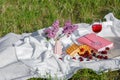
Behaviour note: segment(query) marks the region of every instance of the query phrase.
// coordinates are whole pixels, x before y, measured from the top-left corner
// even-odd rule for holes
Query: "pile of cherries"
[[[85,51],[85,53],[81,55],[80,55],[79,59],[80,61],[84,61],[85,58],[88,62],[89,61],[93,59],[93,57],[101,60],[103,59],[104,60],[108,59],[108,55],[107,57],[108,51],[111,49],[108,47],[106,47],[105,50],[98,52],[93,51],[95,50],[91,50],[91,52],[87,51]],[[72,57],[72,59],[76,60],[76,57]],[[90,53],[91,53],[91,54],[90,55]]]

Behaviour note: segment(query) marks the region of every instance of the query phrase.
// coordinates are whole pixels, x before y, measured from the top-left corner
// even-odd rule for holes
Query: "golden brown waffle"
[[[76,44],[73,44],[66,49],[67,54],[71,55],[69,56],[74,56],[78,54],[81,55],[83,55],[87,50],[91,55],[91,48],[89,46],[85,45],[80,45],[80,46]]]
[[[66,49],[67,54],[72,55],[70,56],[75,56],[79,51],[79,45],[75,44],[72,44],[71,46]]]

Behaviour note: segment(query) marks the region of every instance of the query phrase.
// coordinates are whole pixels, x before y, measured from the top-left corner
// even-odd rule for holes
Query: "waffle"
[[[91,48],[89,46],[85,45],[80,45],[80,46],[76,44],[72,44],[71,46],[66,49],[67,54],[71,55],[69,56],[74,56],[78,54],[81,55],[83,55],[87,50],[91,55]]]
[[[77,55],[78,52],[79,54],[79,45],[75,44],[72,44],[71,46],[66,49],[67,54],[71,55],[69,56],[73,56]]]

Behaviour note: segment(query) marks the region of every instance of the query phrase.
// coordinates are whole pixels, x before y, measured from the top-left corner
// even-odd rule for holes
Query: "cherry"
[[[85,53],[83,55],[84,58],[87,58],[89,56],[89,52],[87,51],[85,51]]]
[[[104,51],[99,52],[102,54],[104,54]]]
[[[101,54],[107,54],[107,51],[102,51]]]
[[[93,58],[92,55],[89,55],[89,59],[92,59]]]
[[[98,56],[96,57],[100,59],[100,55],[96,55]]]
[[[103,58],[102,54],[99,58],[102,59],[103,59]]]
[[[80,59],[78,60],[83,61],[83,58],[81,57],[78,58]]]
[[[61,60],[62,60],[62,58],[58,58]]]
[[[104,59],[108,59],[108,56],[104,56]]]
[[[84,50],[84,48],[81,48],[80,51],[83,52]]]
[[[71,58],[75,60],[76,60],[76,57]]]
[[[85,58],[89,56],[89,51],[85,51],[84,56]]]
[[[91,54],[94,56],[96,56],[96,53]]]
[[[110,48],[108,47],[104,48],[107,50],[110,50]]]
[[[86,58],[87,58],[87,54],[84,54],[83,57]]]
[[[85,51],[85,55],[86,53],[88,56],[89,52],[90,51]]]
[[[93,51],[95,50],[91,50],[91,53],[95,52]]]

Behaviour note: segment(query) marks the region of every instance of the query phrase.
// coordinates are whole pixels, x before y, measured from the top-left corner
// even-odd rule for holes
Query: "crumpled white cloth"
[[[10,33],[0,39],[0,80],[25,80],[29,78],[35,77],[39,77],[46,78],[51,76],[54,80],[58,79],[67,79],[71,77],[78,69],[89,68],[97,72],[97,73],[101,71],[106,71],[109,69],[113,70],[120,69],[120,57],[119,50],[120,48],[118,44],[120,44],[120,40],[117,39],[120,37],[120,20],[116,19],[112,13],[110,13],[105,16],[105,17],[107,21],[106,22],[102,22],[103,27],[102,31],[98,34],[99,36],[112,38],[112,40],[117,42],[117,44],[115,44],[115,50],[118,56],[112,57],[115,55],[110,56],[113,58],[111,58],[107,60],[95,61],[96,60],[86,61],[81,62],[78,60],[73,60],[70,56],[65,53],[65,49],[70,45],[73,43],[77,43],[76,40],[79,37],[91,32],[91,25],[89,24],[83,23],[75,24],[79,26],[78,30],[75,32],[68,38],[66,36],[61,39],[61,41],[63,45],[63,51],[62,60],[59,59],[59,56],[53,53],[53,49],[55,42],[52,38],[48,42],[44,36],[43,31],[45,29],[42,29],[32,33],[28,33],[20,35],[12,33]],[[118,38],[116,39],[113,38]]]

